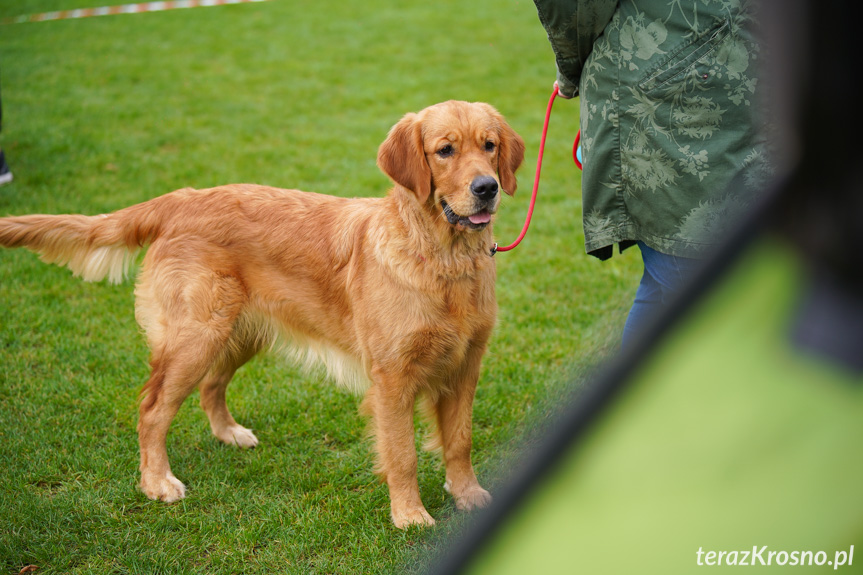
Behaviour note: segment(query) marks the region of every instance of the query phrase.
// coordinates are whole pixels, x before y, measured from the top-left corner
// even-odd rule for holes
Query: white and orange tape
[[[164,0],[131,4],[86,8],[49,12],[12,17],[1,19],[0,23],[6,24],[49,21],[111,15],[130,14],[162,11],[175,9],[216,6],[247,3],[252,2],[263,2],[268,0]]]

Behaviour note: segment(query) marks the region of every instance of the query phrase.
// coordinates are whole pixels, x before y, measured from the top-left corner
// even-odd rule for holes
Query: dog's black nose
[[[494,198],[498,191],[498,183],[493,177],[487,176],[478,176],[471,184],[470,189],[473,194],[480,199],[487,200]]]

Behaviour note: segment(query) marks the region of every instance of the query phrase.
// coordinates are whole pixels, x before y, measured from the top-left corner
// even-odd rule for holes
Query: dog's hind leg
[[[172,473],[168,460],[166,440],[170,424],[186,397],[218,366],[224,366],[230,353],[228,344],[244,302],[244,294],[241,283],[235,278],[215,273],[208,269],[195,270],[187,263],[184,267],[185,273],[176,273],[165,264],[159,273],[146,269],[146,264],[137,290],[136,315],[146,330],[151,347],[152,374],[143,391],[138,428],[141,457],[141,489],[150,498],[171,502],[185,497],[185,487]],[[224,390],[228,379],[215,387]],[[153,281],[157,276],[159,280],[158,286]]]
[[[237,355],[237,360],[225,367],[213,371],[204,378],[199,385],[201,405],[208,417],[213,434],[224,443],[246,448],[256,447],[258,440],[251,430],[238,424],[229,411],[226,402],[226,389],[237,368],[250,359],[256,352],[256,348],[250,348]]]
[[[152,358],[153,372],[145,387],[145,395],[140,407],[140,415],[138,427],[141,461],[141,489],[150,498],[170,502],[185,497],[185,487],[172,473],[168,459],[166,442],[169,426],[183,402],[212,369],[217,355],[223,351],[224,339],[208,339],[203,329],[188,329],[171,342],[171,350],[165,350]],[[209,389],[213,389],[213,381],[222,382],[215,389],[223,394],[229,378],[218,378],[209,382]],[[248,433],[247,442],[255,436],[235,423],[235,434],[241,429]],[[230,417],[225,407],[224,414]]]
[[[186,397],[190,394],[209,369],[210,365],[201,365],[204,361],[168,351],[157,354],[151,359],[152,369],[151,376],[144,388],[144,397],[140,405],[138,429],[140,452],[141,490],[151,499],[158,499],[168,503],[185,497],[185,487],[172,473],[168,459],[166,442],[169,426]],[[177,343],[192,343],[181,340]]]

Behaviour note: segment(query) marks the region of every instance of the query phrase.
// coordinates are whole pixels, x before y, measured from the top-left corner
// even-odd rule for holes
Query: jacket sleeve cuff
[[[559,93],[566,98],[573,98],[578,96],[578,83],[570,81],[566,76],[561,73],[558,66],[557,73],[557,80]]]

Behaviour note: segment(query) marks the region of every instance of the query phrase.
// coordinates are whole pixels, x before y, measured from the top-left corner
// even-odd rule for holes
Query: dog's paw
[[[252,448],[258,445],[258,440],[251,430],[240,425],[234,425],[227,427],[216,435],[221,441],[229,445],[235,445],[244,448]]]
[[[142,475],[140,486],[141,490],[149,499],[156,500],[160,500],[167,503],[175,502],[185,497],[185,485],[170,473],[166,476],[158,477],[154,475]]]
[[[435,525],[435,521],[423,506],[418,507],[398,510],[392,508],[392,520],[396,527],[400,529],[404,529],[412,525],[417,525],[422,527]]]
[[[461,511],[471,511],[475,509],[483,508],[490,504],[492,500],[491,494],[477,484],[467,488],[461,492],[453,493],[457,509]],[[444,486],[446,491],[452,492],[450,484],[448,480]]]

